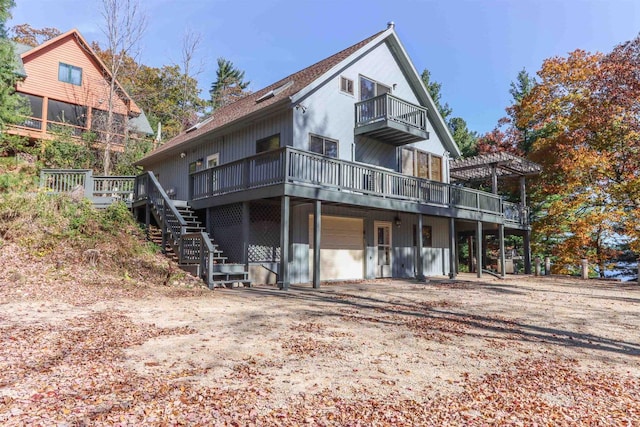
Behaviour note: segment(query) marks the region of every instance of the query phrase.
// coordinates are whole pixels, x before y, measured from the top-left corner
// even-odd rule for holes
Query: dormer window
[[[354,95],[354,81],[351,79],[341,76],[340,81],[340,88],[341,92],[346,93],[352,95]]]
[[[67,64],[63,63],[59,63],[59,68],[58,77],[59,81],[79,86],[82,84],[82,68]]]

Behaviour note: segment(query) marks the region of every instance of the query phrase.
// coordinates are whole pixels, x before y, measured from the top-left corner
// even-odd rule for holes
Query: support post
[[[455,279],[457,274],[457,251],[456,244],[457,240],[455,230],[455,219],[450,217],[449,222],[450,249],[450,256],[449,269],[450,267],[449,276],[450,279]]]
[[[416,280],[421,281],[425,281],[424,270],[423,245],[423,237],[422,233],[423,223],[423,217],[421,213],[417,214],[416,236]]]
[[[289,227],[290,205],[290,196],[282,196],[281,201],[281,216],[280,239],[280,257],[279,280],[279,288],[282,290],[289,290]]]
[[[505,248],[505,241],[504,224],[500,224],[498,232],[499,234],[498,239],[499,237],[499,250],[500,274],[502,278],[505,278],[506,272]]]
[[[588,279],[589,277],[588,273],[589,271],[588,259],[582,259],[581,264],[581,275],[582,279]]]
[[[531,274],[532,270],[531,259],[531,246],[530,242],[531,236],[531,230],[526,230],[523,241],[524,245],[523,249],[524,253],[524,266],[525,274]]]
[[[536,257],[535,260],[535,268],[534,275],[537,276],[541,276],[541,259],[538,257]]]
[[[526,190],[526,180],[524,176],[523,176],[521,177],[520,178],[520,197],[523,208],[526,207],[527,203]]]
[[[320,282],[321,272],[320,270],[321,254],[321,201],[320,200],[315,200],[314,205],[314,237],[313,246],[314,250],[313,267],[313,289],[320,289]]]
[[[482,277],[483,253],[483,240],[482,221],[477,221],[476,242],[476,256],[477,260],[476,263],[477,277],[480,278]]]
[[[545,275],[547,276],[551,275],[551,264],[550,257],[546,256],[548,257],[545,257]]]
[[[492,194],[497,195],[498,193],[498,186],[497,171],[497,167],[496,165],[492,165],[491,169],[492,177]]]
[[[242,261],[245,266],[245,271],[249,272],[249,256],[248,252],[249,248],[250,228],[250,202],[244,201],[242,208],[242,228],[243,250]]]
[[[467,238],[467,242],[469,254],[468,263],[468,272],[472,274],[474,267],[473,262],[474,254],[473,239],[471,235],[470,234]]]

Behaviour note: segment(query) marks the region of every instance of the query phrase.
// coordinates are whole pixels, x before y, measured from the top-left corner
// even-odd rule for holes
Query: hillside
[[[105,210],[95,210],[87,200],[75,201],[68,197],[41,193],[36,190],[35,168],[28,165],[17,165],[4,159],[0,173],[0,185],[5,184],[15,191],[0,193],[0,266],[0,302],[21,295],[46,299],[52,296],[71,304],[85,304],[99,300],[103,296],[141,296],[149,292],[173,293],[178,292],[204,292],[202,282],[186,274],[160,253],[159,247],[146,240],[144,231],[135,223],[125,204],[117,204]]]

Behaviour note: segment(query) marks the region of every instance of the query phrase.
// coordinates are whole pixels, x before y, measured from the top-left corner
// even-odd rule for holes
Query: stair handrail
[[[182,264],[183,260],[183,241],[190,238],[198,238],[200,241],[200,248],[199,252],[200,258],[200,269],[201,275],[204,275],[208,286],[210,286],[213,275],[213,257],[215,250],[215,248],[208,233],[201,231],[199,232],[187,233],[182,236],[180,243],[179,257]]]
[[[147,195],[147,201],[156,207],[157,213],[162,216],[161,221],[165,223],[173,238],[176,243],[180,242],[181,235],[184,234],[187,223],[186,221],[178,211],[152,171],[147,171],[146,174],[148,178],[149,187],[146,191]],[[178,223],[178,227],[172,225],[167,223],[167,209],[175,217]],[[162,203],[157,203],[157,200],[152,200],[151,195],[151,189],[154,189],[158,194]]]

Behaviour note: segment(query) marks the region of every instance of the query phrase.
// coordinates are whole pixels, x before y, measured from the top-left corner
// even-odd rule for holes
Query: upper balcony
[[[264,152],[250,157],[193,173],[190,177],[190,201],[197,210],[215,204],[222,204],[286,195],[302,198],[323,200],[335,203],[351,204],[371,208],[420,212],[463,219],[480,220],[484,218],[513,227],[520,228],[529,226],[528,211],[525,207],[504,201],[500,196],[469,188],[405,175],[370,165],[337,159],[290,147]]]
[[[355,135],[363,135],[381,140],[394,145],[399,146],[427,139],[429,135],[427,131],[427,109],[408,102],[387,93],[381,95],[359,102],[355,104]]]

